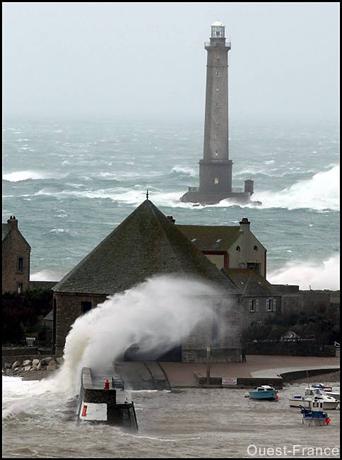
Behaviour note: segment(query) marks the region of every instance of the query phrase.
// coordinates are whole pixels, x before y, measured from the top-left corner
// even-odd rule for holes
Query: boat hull
[[[290,407],[298,407],[303,406],[301,407],[309,408],[310,406],[310,402],[313,400],[305,399],[291,399],[290,397],[289,402]],[[336,402],[330,401],[324,401],[323,404],[323,409],[326,410],[336,410],[339,404],[339,401],[334,401]]]
[[[260,392],[256,391],[253,391],[249,392],[249,398],[255,400],[276,400],[278,399],[277,394],[277,392],[273,391],[266,391]]]

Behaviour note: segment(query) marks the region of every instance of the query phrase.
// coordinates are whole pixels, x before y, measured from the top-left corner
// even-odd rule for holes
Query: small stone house
[[[22,293],[29,288],[30,268],[30,256],[31,248],[30,246],[18,228],[18,221],[14,216],[10,216],[6,223],[2,225],[2,293],[9,292],[22,294]]]
[[[240,222],[240,226],[219,226],[197,225],[176,225],[179,230],[212,262],[220,269],[242,269],[250,269],[254,270],[266,279],[266,256],[267,250],[250,230],[250,223],[247,218],[243,218]]]
[[[241,322],[242,330],[247,329],[251,324],[256,323],[262,324],[268,319],[281,315],[282,303],[281,295],[275,287],[262,276],[253,270],[249,269],[222,269],[223,273],[232,281],[241,294],[240,302],[241,318]]]
[[[191,276],[215,283],[221,289],[216,299],[219,318],[218,324],[208,324],[206,328],[201,327],[201,331],[197,330],[179,346],[180,351],[177,360],[198,362],[206,360],[206,347],[211,344],[212,358],[217,361],[239,361],[241,357],[240,350],[240,318],[238,301],[239,295],[234,283],[213,264],[202,253],[150,200],[147,199],[136,209],[102,241],[73,269],[58,283],[53,288],[54,307],[53,314],[55,327],[54,334],[55,352],[60,355],[63,351],[66,337],[75,319],[105,300],[107,296],[126,290],[156,274],[180,274],[185,277]],[[233,301],[229,311],[222,308],[229,296]],[[230,324],[230,334],[221,333],[224,324]]]

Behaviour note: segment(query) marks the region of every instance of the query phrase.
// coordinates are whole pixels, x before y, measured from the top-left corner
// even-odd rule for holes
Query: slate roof
[[[199,276],[218,283],[231,293],[237,293],[234,284],[210,262],[158,208],[150,200],[146,200],[137,208],[70,272],[52,289],[56,292],[104,294],[111,294],[130,288],[138,283],[155,274],[178,273],[185,273]]]
[[[240,226],[218,226],[196,225],[177,225],[177,227],[195,246],[204,251],[207,250],[227,250],[238,238],[240,234]]]
[[[7,224],[4,224],[3,222],[2,227],[2,242],[6,237],[9,232],[10,228],[11,227]]]
[[[240,291],[243,296],[252,296],[267,297],[280,296],[276,289],[262,276],[254,270],[248,269],[239,269],[235,268],[228,269],[224,268],[222,271],[235,285]]]

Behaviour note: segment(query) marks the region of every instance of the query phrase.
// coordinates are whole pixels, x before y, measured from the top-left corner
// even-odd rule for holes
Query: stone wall
[[[56,318],[55,333],[55,352],[58,357],[63,353],[66,338],[74,321],[82,314],[81,302],[91,302],[93,308],[106,299],[106,295],[78,294],[54,293],[53,299]]]
[[[311,356],[323,356],[336,357],[336,348],[332,345],[319,345],[313,340],[304,340],[302,341],[281,341],[249,342],[246,346],[246,354],[254,355],[268,355]]]
[[[282,298],[278,296],[278,297],[271,296],[267,297],[258,297],[254,296],[248,297],[246,296],[241,299],[241,306],[240,304],[241,311],[242,329],[244,330],[248,328],[252,323],[256,323],[263,324],[266,320],[275,318],[281,316],[283,308],[282,302]],[[271,298],[273,299],[273,304],[272,311],[268,311],[267,306],[267,299]],[[250,311],[250,303],[251,299],[256,299],[257,303],[254,311]]]

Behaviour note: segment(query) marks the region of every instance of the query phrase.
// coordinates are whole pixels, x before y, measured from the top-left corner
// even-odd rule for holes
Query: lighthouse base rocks
[[[241,192],[227,192],[215,193],[205,192],[201,191],[199,187],[189,187],[188,190],[180,199],[181,202],[188,202],[200,205],[209,205],[216,204],[223,200],[228,200],[237,203],[249,204],[257,206],[263,204],[259,201],[253,201],[251,198],[252,193],[247,191]]]

